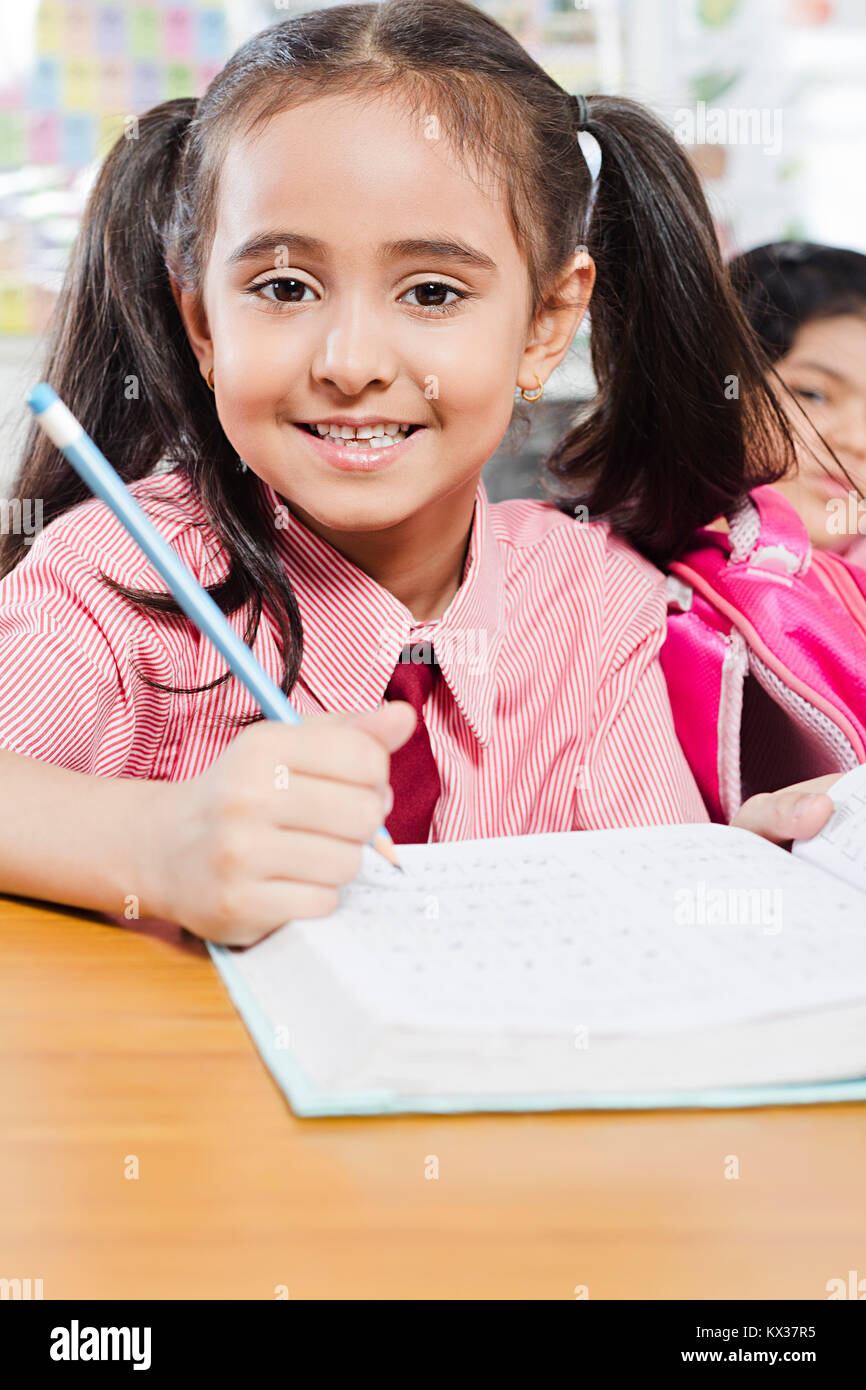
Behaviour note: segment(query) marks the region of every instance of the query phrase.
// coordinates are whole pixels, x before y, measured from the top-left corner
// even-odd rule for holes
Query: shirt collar
[[[491,526],[490,507],[482,479],[478,480],[469,546],[462,584],[440,619],[417,624],[406,606],[297,519],[270,485],[264,484],[268,504],[277,523],[278,549],[298,602],[305,634],[300,679],[326,709],[341,711],[380,705],[404,645],[431,641],[443,678],[479,743],[489,743],[495,698],[493,674],[503,638],[504,577],[498,543]]]

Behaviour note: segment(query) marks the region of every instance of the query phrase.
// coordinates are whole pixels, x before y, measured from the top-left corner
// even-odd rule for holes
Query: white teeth
[[[375,440],[374,448],[390,447],[408,437],[411,426],[393,422],[389,422],[359,427],[355,430],[352,426],[329,425],[321,422],[312,427],[320,437],[327,437],[348,447],[371,446],[367,441]]]
[[[370,447],[367,440],[362,438],[350,439],[336,441],[343,447],[350,449],[354,449]],[[375,448],[391,447],[401,440],[396,437],[383,436],[376,441]]]

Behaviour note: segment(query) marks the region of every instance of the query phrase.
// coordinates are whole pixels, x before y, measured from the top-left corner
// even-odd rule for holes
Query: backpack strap
[[[812,549],[806,529],[793,507],[770,486],[762,486],[753,490],[728,517],[730,546],[729,565],[740,565],[789,579],[806,573],[811,565]]]

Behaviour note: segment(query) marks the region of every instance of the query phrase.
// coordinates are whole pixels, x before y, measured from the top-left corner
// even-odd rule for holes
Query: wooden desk
[[[826,1280],[866,1270],[866,1105],[717,1112],[328,1120],[296,1120],[269,1076],[200,941],[164,923],[112,925],[97,917],[0,897],[0,1277],[43,1278],[44,1298],[274,1298],[275,1285],[287,1285],[291,1298],[574,1298],[575,1285],[587,1285],[590,1298],[826,1298]],[[724,1178],[727,1154],[739,1157],[740,1179]],[[439,1157],[439,1180],[424,1179],[428,1154]],[[128,1154],[139,1159],[138,1180],[123,1177]]]

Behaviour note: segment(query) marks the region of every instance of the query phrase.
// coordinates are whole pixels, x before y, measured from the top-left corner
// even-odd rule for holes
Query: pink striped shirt
[[[300,713],[378,707],[405,644],[432,641],[441,673],[424,712],[442,783],[430,838],[442,840],[707,819],[706,810],[677,740],[658,655],[665,633],[666,611],[663,576],[600,523],[580,523],[542,501],[512,501],[491,505],[479,480],[466,568],[460,588],[440,620],[417,623],[401,602],[296,519],[273,489],[263,484],[275,519],[274,540],[297,597],[304,628],[303,662],[291,699]],[[225,662],[184,616],[167,620],[139,610],[99,582],[98,568],[127,585],[164,589],[156,572],[105,504],[93,498],[58,518],[37,535],[27,556],[0,584],[0,747],[91,774],[181,780],[200,774],[238,733],[219,718],[255,713],[254,700],[235,679],[203,695],[171,694],[151,689],[137,679],[136,670],[172,687],[199,685],[225,673]],[[130,489],[171,546],[203,585],[225,575],[229,562],[178,470],[133,483]],[[277,682],[281,673],[276,627],[266,605],[252,650]],[[236,612],[228,621],[242,635],[245,614]]]

